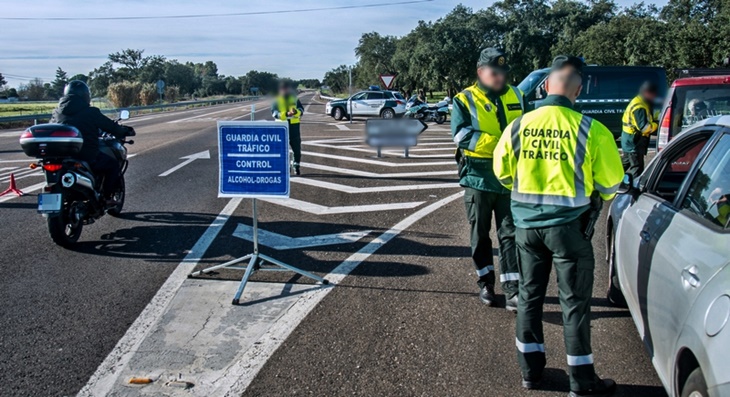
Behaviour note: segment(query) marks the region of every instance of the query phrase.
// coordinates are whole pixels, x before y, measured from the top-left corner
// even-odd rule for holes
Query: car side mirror
[[[626,194],[631,192],[634,188],[634,178],[632,174],[626,173],[622,181],[619,186],[617,193],[620,194]]]
[[[130,118],[130,114],[129,110],[122,110],[119,115],[119,119],[122,120],[127,120]]]

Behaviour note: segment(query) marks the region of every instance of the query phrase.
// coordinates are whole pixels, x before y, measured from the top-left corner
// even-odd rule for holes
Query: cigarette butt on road
[[[153,379],[144,377],[133,377],[129,380],[129,384],[138,384],[136,385],[145,384],[149,384],[153,382]]]

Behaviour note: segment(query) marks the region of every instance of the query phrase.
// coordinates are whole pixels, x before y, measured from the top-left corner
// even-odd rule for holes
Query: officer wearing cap
[[[621,142],[623,153],[622,161],[626,172],[630,173],[635,177],[640,176],[644,170],[644,158],[647,154],[650,141],[650,136],[658,130],[658,123],[654,118],[653,109],[653,105],[658,95],[659,89],[657,85],[650,81],[645,81],[640,88],[639,93],[629,104],[624,112],[622,119],[622,131]]]
[[[560,303],[563,311],[564,336],[570,379],[570,396],[609,396],[615,391],[615,382],[598,378],[595,373],[590,338],[590,303],[594,278],[594,254],[590,239],[592,235],[591,219],[597,218],[602,200],[609,200],[614,196],[623,177],[621,161],[612,133],[602,124],[574,110],[573,106],[582,88],[582,60],[575,57],[560,56],[555,59],[546,84],[548,95],[539,108],[513,121],[505,130],[494,151],[494,173],[505,187],[511,189],[511,204],[515,225],[520,277],[516,330],[516,345],[525,389],[538,388],[546,363],[542,319],[543,306],[552,266],[556,269]]]
[[[301,174],[300,168],[301,156],[301,139],[300,120],[304,110],[302,105],[295,93],[295,89],[288,81],[281,81],[279,89],[279,95],[273,103],[271,109],[273,118],[282,121],[287,121],[289,125],[289,143],[294,155],[292,166],[297,176]]]
[[[523,113],[523,94],[518,88],[508,85],[505,78],[509,69],[505,53],[495,48],[487,48],[481,52],[477,65],[477,82],[454,97],[451,126],[453,140],[458,146],[456,155],[459,166],[460,183],[465,189],[465,203],[467,216],[471,226],[471,243],[472,257],[478,278],[481,300],[491,307],[494,303],[494,289],[495,281],[492,244],[490,233],[492,218],[494,214],[499,244],[500,279],[505,296],[507,309],[514,311],[517,306],[517,286],[519,278],[514,241],[514,226],[510,210],[509,190],[502,186],[493,173],[493,151],[505,127]]]

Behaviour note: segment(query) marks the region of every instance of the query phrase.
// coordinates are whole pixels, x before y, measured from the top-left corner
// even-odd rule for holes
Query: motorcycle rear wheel
[[[119,217],[122,211],[124,205],[126,193],[125,183],[123,174],[119,182],[119,187],[117,191],[112,197],[117,203],[118,201],[118,205],[114,207],[107,210],[108,214],[115,217]]]
[[[47,219],[48,230],[52,240],[58,245],[63,247],[67,247],[71,246],[78,241],[83,229],[83,223],[80,221],[75,224],[68,220],[69,214],[63,213],[57,216],[49,216]]]
[[[440,115],[437,115],[435,121],[437,124],[441,124],[445,123],[446,119],[447,119],[446,115],[442,114],[438,114]]]

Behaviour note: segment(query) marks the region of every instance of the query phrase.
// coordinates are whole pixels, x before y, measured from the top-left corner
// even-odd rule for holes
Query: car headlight
[[[706,334],[711,337],[713,337],[720,333],[727,323],[730,318],[730,296],[726,295],[722,295],[715,299],[709,306],[706,313],[704,322]]]

